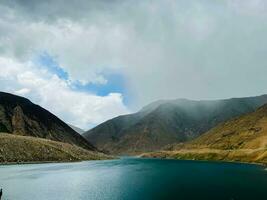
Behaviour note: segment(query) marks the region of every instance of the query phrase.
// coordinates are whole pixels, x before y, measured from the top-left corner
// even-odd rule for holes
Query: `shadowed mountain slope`
[[[0,132],[4,132],[17,135],[26,136],[31,136],[40,138],[44,138],[56,141],[63,142],[76,145],[89,150],[96,150],[94,146],[84,139],[81,135],[76,132],[65,123],[54,115],[48,111],[41,107],[32,103],[32,102],[25,98],[10,94],[6,93],[0,92]]]
[[[241,98],[236,98],[224,100],[204,101],[195,101],[183,99],[158,101],[145,107],[139,112],[134,114],[122,116],[112,119],[90,130],[84,134],[85,138],[92,142],[96,147],[104,151],[119,154],[136,154],[142,152],[158,150],[167,145],[176,143],[189,141],[199,136],[219,124],[230,119],[252,112],[267,102],[267,95],[257,97]]]

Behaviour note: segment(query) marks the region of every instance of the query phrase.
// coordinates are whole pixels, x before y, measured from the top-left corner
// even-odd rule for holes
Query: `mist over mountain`
[[[69,124],[68,124],[71,128],[77,132],[77,133],[82,134],[86,131],[82,129],[73,125]]]
[[[158,101],[146,106],[138,112],[130,115],[120,116],[103,123],[88,131],[84,134],[85,138],[98,148],[104,151],[116,154],[134,154],[142,152],[153,151],[158,150],[167,145],[182,142],[190,141],[211,129],[212,128],[221,123],[244,114],[252,112],[267,102],[267,95],[244,98],[236,98],[223,100],[197,101],[183,99]]]
[[[25,98],[14,95],[8,93],[0,92],[0,132],[8,133],[16,135],[38,137],[71,144],[79,146],[88,150],[95,150],[95,147],[93,146],[80,135],[71,128],[65,123],[54,115],[48,111],[39,106],[34,104],[29,100]]]
[[[161,151],[143,154],[144,157],[171,158],[178,159],[201,160],[216,160],[245,162],[262,163],[267,164],[267,103],[254,112],[246,114],[220,124],[194,140],[187,142],[168,146]]]
[[[240,116],[240,117],[233,119],[221,124],[210,130],[206,133],[187,144],[189,146],[204,146],[213,149],[229,150],[242,149],[261,149],[266,150],[267,144],[267,103],[254,112]]]

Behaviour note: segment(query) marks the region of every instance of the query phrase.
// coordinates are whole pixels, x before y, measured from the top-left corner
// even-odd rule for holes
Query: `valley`
[[[255,97],[210,101],[194,101],[182,99],[178,100],[160,101],[151,104],[145,107],[139,112],[130,115],[120,116],[103,123],[81,135],[76,132],[68,125],[48,111],[24,98],[6,93],[0,93],[0,111],[1,145],[0,163],[57,162],[91,160],[108,159],[120,155],[131,155],[156,158],[168,158],[192,160],[229,161],[259,163],[267,164],[267,103],[267,95]]]

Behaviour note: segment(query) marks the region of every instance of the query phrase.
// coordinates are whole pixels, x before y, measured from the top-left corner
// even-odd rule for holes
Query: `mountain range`
[[[168,145],[190,141],[198,137],[219,124],[240,116],[254,111],[261,106],[267,103],[267,95],[244,98],[235,98],[222,100],[198,101],[189,100],[185,99],[157,101],[145,107],[138,112],[133,114],[121,116],[111,119],[84,133],[84,137],[100,150],[114,154],[124,155],[125,154],[138,154],[143,152],[154,151],[158,150]]]
[[[267,163],[267,95],[243,98],[235,98],[222,100],[198,101],[183,99],[157,101],[146,106],[136,113],[117,117],[101,124],[81,135],[68,125],[53,114],[25,98],[0,91],[0,163],[21,162],[74,161],[111,158],[98,151],[116,155],[133,155],[141,154],[145,157],[152,157],[207,160],[222,160]]]

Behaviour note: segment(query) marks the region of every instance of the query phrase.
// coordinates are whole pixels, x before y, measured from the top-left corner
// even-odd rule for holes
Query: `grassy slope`
[[[169,150],[145,154],[142,156],[149,157],[174,158],[180,159],[213,160],[238,161],[243,162],[267,163],[267,104],[254,112],[224,123],[212,129],[205,134],[191,142],[170,147]]]
[[[257,149],[253,150],[253,149],[231,150],[206,149],[180,149],[182,150],[166,151],[154,152],[150,153],[146,153],[141,155],[142,157],[161,158],[181,159],[186,160],[195,160],[216,161],[220,161],[239,162],[254,163],[258,163],[267,164],[267,150],[265,149]]]
[[[96,152],[86,150],[77,146],[72,145],[65,143],[57,142],[45,139],[36,138],[34,137],[13,135],[4,133],[0,133],[0,163],[23,162],[21,163],[32,162],[61,162],[72,161],[93,160],[108,159],[109,157],[103,154]]]

